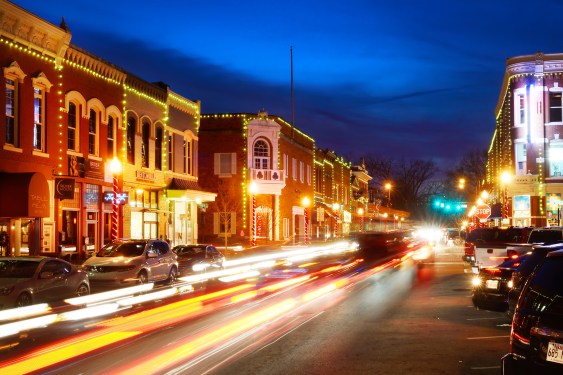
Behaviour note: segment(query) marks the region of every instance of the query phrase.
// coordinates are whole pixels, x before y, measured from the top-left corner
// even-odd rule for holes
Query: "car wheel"
[[[146,272],[147,271],[140,271],[137,277],[137,283],[140,284],[146,284],[148,281],[148,276]]]
[[[15,303],[16,307],[19,307],[28,306],[32,304],[32,297],[28,292],[20,294],[17,298]]]
[[[172,267],[169,273],[169,276],[166,283],[171,284],[175,282],[178,276],[178,273],[176,267]]]
[[[87,295],[90,294],[90,290],[88,286],[85,284],[80,284],[80,285],[76,291],[76,295],[79,296]]]

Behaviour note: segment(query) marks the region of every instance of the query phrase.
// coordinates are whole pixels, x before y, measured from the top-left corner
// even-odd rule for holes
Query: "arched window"
[[[155,169],[160,170],[162,169],[162,157],[163,135],[163,129],[161,126],[157,126],[155,130]]]
[[[109,116],[108,119],[108,131],[107,138],[108,136],[107,148],[107,152],[108,158],[113,159],[115,152],[116,128],[117,130],[117,119],[113,116]]]
[[[136,121],[133,117],[129,117],[127,123],[127,159],[129,163],[134,164],[135,164],[135,143]]]
[[[142,167],[149,167],[149,145],[150,129],[150,125],[147,121],[143,121],[142,128],[142,144],[141,153],[142,163]]]
[[[270,169],[270,150],[269,146],[267,142],[263,140],[257,140],[254,145],[254,154],[253,152],[254,168],[257,169]]]
[[[94,109],[90,109],[89,127],[88,146],[88,153],[91,155],[98,155],[98,131],[99,123],[98,121],[99,117],[98,113]]]
[[[68,118],[68,146],[67,144],[68,150],[78,151],[78,145],[77,138],[78,132],[77,125],[77,107],[75,103],[71,102],[69,103]]]

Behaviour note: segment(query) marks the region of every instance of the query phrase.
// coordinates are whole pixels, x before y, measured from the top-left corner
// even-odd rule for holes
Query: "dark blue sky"
[[[452,168],[467,151],[488,148],[495,126],[494,112],[503,79],[506,58],[537,53],[563,53],[560,16],[563,12],[563,1],[545,0],[537,3],[520,0],[478,0],[468,1],[420,0],[386,1],[363,0],[335,1],[288,0],[281,2],[255,1],[116,0],[112,1],[14,0],[16,4],[58,26],[63,16],[72,33],[72,43],[149,81],[164,81],[175,91],[191,100],[202,100],[202,113],[257,113],[261,107],[291,123],[290,46],[293,46],[295,126],[315,138],[318,147],[331,149],[340,155],[355,159],[365,153],[411,159],[433,160],[444,169]]]

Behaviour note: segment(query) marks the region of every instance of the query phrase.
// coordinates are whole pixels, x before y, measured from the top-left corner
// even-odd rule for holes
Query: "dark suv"
[[[514,315],[510,340],[510,352],[502,358],[502,374],[563,374],[563,250],[558,250],[549,253],[532,274],[526,283],[519,298]]]

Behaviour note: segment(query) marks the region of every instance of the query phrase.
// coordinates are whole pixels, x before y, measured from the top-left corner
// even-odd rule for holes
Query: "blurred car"
[[[509,354],[505,355],[501,361],[503,374],[563,374],[563,250],[557,250],[547,254],[544,260],[538,266],[525,284],[518,301],[512,323]]]
[[[470,232],[467,236],[464,243],[464,254],[461,260],[471,263],[475,262],[475,252],[476,246],[501,246],[505,248],[510,244],[515,243],[527,243],[532,227],[512,227],[506,228],[492,227],[490,228],[477,228]]]
[[[511,279],[512,283],[512,287],[509,292],[508,297],[508,307],[509,315],[513,315],[520,294],[525,283],[530,276],[540,263],[544,260],[548,253],[563,249],[563,244],[559,243],[560,244],[554,244],[534,247],[530,254],[517,270],[514,271]]]
[[[183,276],[196,273],[208,272],[221,269],[224,267],[225,259],[224,255],[212,245],[204,244],[191,244],[189,245],[181,245],[175,246],[172,250],[177,256],[179,276]]]
[[[161,281],[172,282],[177,278],[178,270],[178,263],[176,254],[172,252],[167,242],[163,240],[153,239],[127,239],[125,240],[118,240],[106,245],[92,257],[86,260],[82,265],[88,274],[92,288],[112,288]]]
[[[480,309],[499,311],[508,311],[508,294],[512,287],[512,275],[531,254],[524,254],[519,256],[514,256],[510,259],[506,260],[497,267],[483,268],[479,272],[473,279],[472,301],[474,306]]]
[[[22,257],[0,257],[0,309],[20,307],[42,302],[48,302],[61,301],[65,298],[90,294],[90,288],[88,275],[77,267],[63,260],[51,257],[44,257],[24,256]]]

